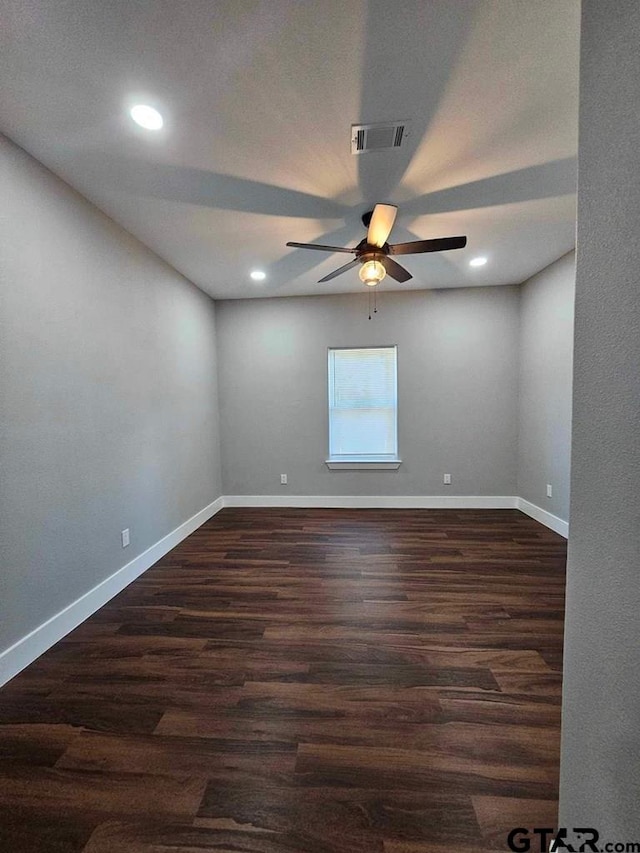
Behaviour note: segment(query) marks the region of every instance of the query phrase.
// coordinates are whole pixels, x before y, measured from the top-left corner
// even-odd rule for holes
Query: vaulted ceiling
[[[0,129],[112,217],[198,286],[217,298],[344,292],[363,289],[355,269],[322,286],[317,280],[346,261],[346,257],[286,248],[287,240],[354,246],[365,234],[359,217],[379,201],[400,206],[392,241],[466,234],[469,244],[463,250],[402,258],[414,277],[403,286],[385,279],[384,289],[433,288],[520,283],[574,246],[578,91],[579,0],[214,0],[0,0]],[[410,132],[405,148],[354,155],[350,151],[351,124],[408,120]],[[154,104],[166,118],[162,131],[148,132],[133,124],[127,110],[134,103]],[[259,284],[248,278],[251,270],[264,269],[268,277]],[[481,254],[489,260],[483,268],[471,268],[468,261]]]

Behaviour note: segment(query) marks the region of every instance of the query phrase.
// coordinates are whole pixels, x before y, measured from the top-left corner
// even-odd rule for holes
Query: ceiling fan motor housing
[[[366,244],[363,248],[359,247],[357,251],[357,258],[363,263],[372,260],[376,260],[381,261],[388,253],[388,244],[381,248]]]

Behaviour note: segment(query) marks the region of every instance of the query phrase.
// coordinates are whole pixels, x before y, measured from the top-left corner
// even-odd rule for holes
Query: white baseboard
[[[523,498],[519,497],[517,500],[517,508],[524,513],[562,536],[568,539],[569,529],[569,523]]]
[[[366,496],[269,495],[226,495],[224,499],[224,507],[277,507],[322,508],[439,509],[443,508],[462,509],[518,509],[540,523],[568,539],[568,523],[558,517],[518,496],[380,496],[376,495]]]
[[[231,495],[224,497],[224,507],[289,507],[312,508],[363,508],[434,509],[444,508],[463,509],[516,509],[518,498],[514,496],[383,496],[376,495],[366,496],[271,495]]]
[[[205,522],[224,507],[224,499],[220,497],[197,513],[138,556],[21,639],[0,653],[0,686],[12,678],[116,595]]]

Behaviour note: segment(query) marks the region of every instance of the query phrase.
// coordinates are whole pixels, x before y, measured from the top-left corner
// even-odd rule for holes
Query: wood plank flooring
[[[111,602],[0,691],[0,850],[12,853],[354,853],[434,853],[507,851],[506,834],[512,827],[555,826],[558,777],[565,540],[516,511],[224,509]]]

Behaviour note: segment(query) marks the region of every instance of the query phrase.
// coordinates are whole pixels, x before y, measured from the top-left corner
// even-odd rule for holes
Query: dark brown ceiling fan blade
[[[331,273],[320,279],[318,283],[323,283],[328,281],[338,276],[347,271],[360,264],[360,260],[356,258]]]
[[[388,256],[380,256],[379,260],[386,270],[387,274],[399,282],[405,282],[412,278],[412,275],[402,266]]]
[[[329,246],[318,244],[292,242],[288,242],[285,244],[289,247],[318,250],[323,251],[345,253],[349,253],[353,254],[357,250],[350,248]]]
[[[455,236],[457,237],[439,238],[424,240],[389,245],[389,253],[395,255],[410,254],[451,250],[465,247],[467,242],[466,236]]]

